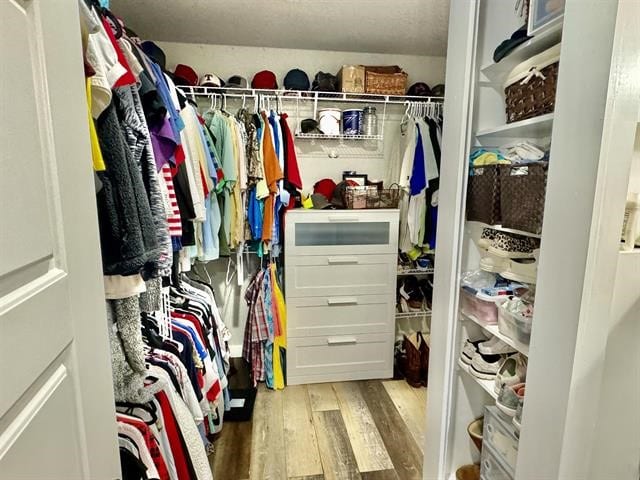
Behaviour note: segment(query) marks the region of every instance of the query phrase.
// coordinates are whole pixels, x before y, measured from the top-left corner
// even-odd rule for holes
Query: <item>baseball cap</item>
[[[234,75],[229,78],[225,86],[229,88],[234,88],[245,89],[248,87],[248,83],[246,79],[246,78],[243,77],[238,75]]]
[[[326,178],[319,181],[314,184],[314,194],[320,194],[324,196],[328,201],[332,198],[334,190],[336,186],[335,182],[331,179]]]
[[[285,89],[290,90],[298,90],[305,91],[309,90],[310,86],[310,82],[308,77],[306,73],[299,69],[292,69],[285,76],[283,81]]]
[[[272,71],[264,70],[257,73],[253,78],[251,84],[252,88],[259,89],[272,89],[274,90],[278,88],[276,76]]]
[[[408,90],[407,95],[412,96],[431,96],[431,89],[426,83],[422,82],[417,82],[410,86]]]
[[[164,52],[158,45],[151,41],[144,41],[141,45],[142,51],[156,63],[158,64],[163,71],[166,70],[166,56]]]
[[[305,119],[301,121],[300,126],[302,133],[315,133],[324,134],[324,132],[319,129],[319,125],[317,121],[313,119]]]
[[[221,87],[225,85],[225,84],[216,74],[208,73],[203,75],[200,79],[199,84],[200,86],[209,87]]]
[[[174,75],[174,83],[177,85],[183,85],[194,86],[198,85],[198,76],[194,69],[189,66],[183,64],[179,64],[175,66]]]
[[[352,180],[344,180],[337,184],[334,190],[331,202],[335,207],[345,208],[345,200],[347,188],[351,186],[359,186],[356,182]]]
[[[330,208],[333,206],[332,205],[323,194],[317,193],[315,193],[310,196],[313,205],[312,209],[323,209]]]

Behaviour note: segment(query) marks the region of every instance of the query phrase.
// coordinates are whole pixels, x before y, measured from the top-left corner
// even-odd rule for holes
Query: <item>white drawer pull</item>
[[[351,297],[347,297],[345,298],[328,298],[327,300],[327,304],[331,306],[338,305],[355,305],[359,304],[357,298]]]
[[[342,257],[328,257],[327,260],[329,265],[338,265],[357,264],[358,262],[358,258],[356,257],[340,256]]]
[[[330,345],[337,345],[354,344],[358,343],[355,337],[330,337],[328,338],[327,339],[327,344]]]
[[[359,218],[356,216],[347,216],[343,217],[329,217],[329,222],[335,223],[350,222],[359,222]]]

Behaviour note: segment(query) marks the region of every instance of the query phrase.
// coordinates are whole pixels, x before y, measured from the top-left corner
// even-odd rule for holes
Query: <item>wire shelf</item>
[[[423,310],[410,312],[397,312],[395,315],[396,320],[402,319],[406,319],[423,318],[431,316],[432,312],[429,308],[424,308]]]
[[[352,140],[356,141],[359,140],[363,141],[370,140],[382,140],[384,136],[380,135],[347,135],[343,134],[337,135],[330,135],[314,133],[304,133],[300,132],[295,134],[295,137],[300,139],[321,140]]]
[[[434,274],[434,268],[423,269],[409,268],[398,267],[397,274],[398,276],[415,275],[430,275]]]

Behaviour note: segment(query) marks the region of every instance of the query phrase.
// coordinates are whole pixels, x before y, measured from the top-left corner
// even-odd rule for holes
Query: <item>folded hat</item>
[[[323,131],[319,129],[319,125],[317,121],[313,119],[305,119],[301,121],[300,128],[303,134],[304,133],[315,133],[324,134],[324,132]]]
[[[274,90],[278,88],[276,76],[272,71],[264,70],[257,73],[253,78],[251,84],[252,88],[259,89],[267,89]]]
[[[225,85],[223,81],[216,75],[211,73],[208,73],[203,75],[200,79],[199,84],[201,86],[210,87],[214,87],[218,88]]]
[[[245,89],[248,87],[248,83],[246,79],[246,78],[243,77],[238,75],[234,75],[228,79],[225,86],[228,88],[232,88]]]
[[[523,25],[523,26],[514,32],[509,39],[503,41],[495,50],[493,56],[494,62],[498,63],[518,46],[523,43],[530,39],[531,37],[527,35],[527,25]]]
[[[288,90],[296,90],[305,91],[309,90],[310,86],[310,82],[308,77],[306,73],[299,69],[293,69],[288,72],[284,78],[284,88]]]
[[[430,88],[426,83],[422,82],[417,82],[410,86],[408,90],[407,95],[412,96],[431,96],[432,92]]]
[[[162,70],[166,70],[166,57],[164,52],[158,45],[151,41],[144,41],[141,45],[142,51],[156,63],[159,65]]]
[[[179,64],[175,66],[174,75],[174,83],[177,85],[183,85],[194,86],[198,85],[198,75],[192,67],[183,64]]]
[[[314,186],[314,194],[320,194],[324,196],[328,201],[332,198],[334,190],[335,190],[336,186],[335,182],[331,179],[326,178],[317,182]]]
[[[435,96],[443,97],[445,94],[445,85],[443,84],[436,84],[432,89],[432,95]]]

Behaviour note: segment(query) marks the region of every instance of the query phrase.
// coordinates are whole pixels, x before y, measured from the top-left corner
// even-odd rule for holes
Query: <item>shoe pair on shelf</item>
[[[401,361],[403,375],[410,386],[417,388],[421,386],[427,386],[428,380],[429,350],[430,336],[421,334],[423,332],[415,332],[409,335],[404,335],[403,339],[404,355],[403,361]]]
[[[525,387],[527,363],[527,358],[520,354],[516,354],[508,357],[501,366],[496,376],[494,390],[498,395],[496,401],[496,407],[507,416],[513,417],[512,423],[519,433],[525,392]]]
[[[460,360],[461,366],[468,370],[473,375],[480,379],[489,380],[495,379],[503,363],[508,355],[516,353],[516,350],[496,337],[489,339],[482,339],[474,341],[467,339],[464,344],[460,356]]]
[[[405,313],[419,311],[425,310],[425,304],[430,307],[433,287],[427,278],[419,281],[415,276],[408,276],[400,279],[398,286],[398,301],[399,311]]]
[[[495,230],[490,228],[485,228],[478,243],[479,247],[487,250],[487,255],[481,259],[480,266],[482,270],[499,274],[503,277],[513,281],[536,284],[538,258],[540,243],[539,239]]]

